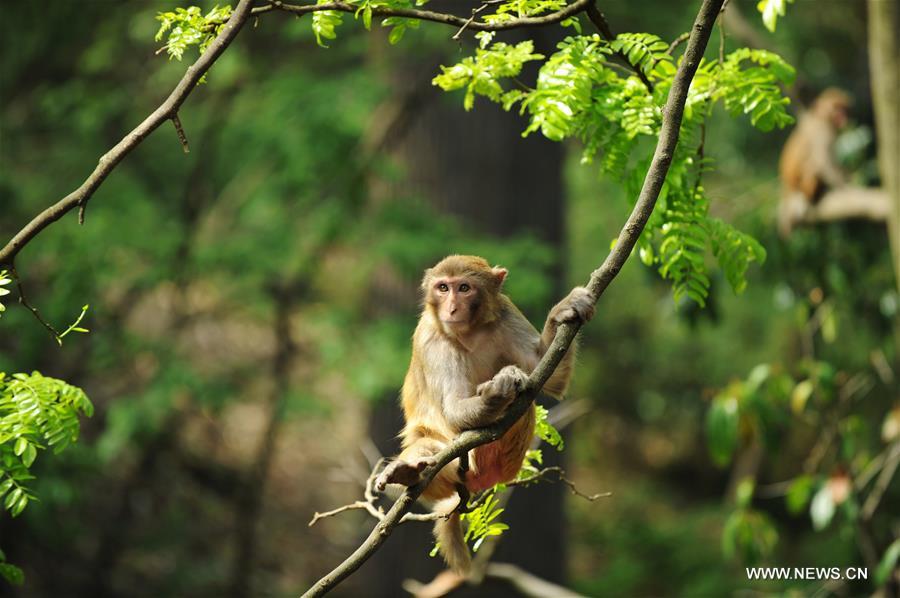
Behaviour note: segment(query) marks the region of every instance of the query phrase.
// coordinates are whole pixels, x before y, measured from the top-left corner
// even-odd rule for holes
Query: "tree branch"
[[[77,206],[82,210],[90,198],[121,160],[164,122],[176,116],[178,110],[203,76],[233,40],[251,13],[252,0],[241,0],[218,36],[195,62],[187,68],[185,74],[164,102],[141,123],[98,160],[98,165],[82,185],[54,205],[46,209],[34,218],[12,238],[0,252],[0,264],[12,264],[16,256],[27,243],[51,223],[59,219]]]
[[[548,481],[550,474],[555,474],[558,481],[568,486],[572,494],[580,497],[592,502],[600,498],[604,498],[612,496],[612,492],[606,492],[591,494],[586,494],[578,490],[574,482],[567,477],[564,468],[557,466],[549,466],[537,471],[533,474],[523,478],[506,483],[506,486],[526,486],[532,483],[544,480]]]
[[[379,17],[401,17],[433,22],[476,31],[499,31],[550,25],[555,24],[586,10],[593,5],[594,0],[577,0],[559,11],[538,17],[526,17],[491,23],[487,23],[446,13],[416,9],[381,7],[372,7],[372,15]],[[275,10],[281,10],[300,15],[321,11],[334,11],[356,14],[360,9],[360,5],[339,1],[310,5],[289,4],[278,0],[270,0],[268,5],[254,8],[251,13],[255,15]]]
[[[724,0],[704,0],[694,24],[685,54],[676,74],[665,105],[659,139],[648,171],[634,209],[623,227],[616,244],[600,268],[593,272],[587,286],[596,301],[621,269],[629,256],[652,212],[671,163],[678,138],[688,89],[708,42],[711,30]],[[561,324],[552,344],[530,376],[527,385],[510,406],[505,416],[491,427],[463,432],[435,456],[436,464],[424,471],[422,481],[406,489],[361,545],[346,559],[304,593],[304,598],[324,595],[359,568],[384,542],[437,473],[454,459],[476,447],[498,439],[527,411],[536,395],[558,365],[580,328],[580,324],[572,322]]]

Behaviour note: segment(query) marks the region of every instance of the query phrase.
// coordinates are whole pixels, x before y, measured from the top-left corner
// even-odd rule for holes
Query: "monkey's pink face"
[[[830,115],[833,126],[837,130],[841,130],[847,126],[849,119],[848,113],[849,111],[847,106],[841,105],[836,105],[832,110]]]
[[[445,324],[460,325],[471,323],[478,308],[478,290],[470,280],[464,277],[446,277],[435,280],[431,290],[434,301],[437,305],[438,318]]]

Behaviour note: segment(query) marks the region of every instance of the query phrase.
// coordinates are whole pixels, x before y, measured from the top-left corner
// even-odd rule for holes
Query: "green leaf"
[[[14,506],[24,494],[23,488],[17,487],[8,494],[4,500],[4,506],[7,510],[11,510]]]
[[[17,517],[24,510],[28,503],[29,499],[28,493],[22,492],[17,501],[11,506],[10,511],[12,517]]]
[[[23,572],[20,568],[8,563],[2,562],[0,565],[0,576],[7,580],[10,584],[19,586],[23,584],[25,577]]]
[[[33,463],[37,455],[37,450],[33,444],[29,444],[22,455],[22,461],[26,467],[30,467]]]
[[[812,380],[807,379],[800,382],[796,385],[791,393],[791,408],[794,413],[798,415],[803,411],[809,398],[812,394],[815,388]]]
[[[807,475],[803,475],[795,478],[789,487],[785,498],[787,510],[793,514],[798,514],[805,509],[811,495],[814,481],[812,477]]]
[[[547,421],[548,413],[547,409],[540,405],[535,405],[536,422],[535,425],[535,435],[545,441],[552,446],[556,447],[558,451],[564,450],[564,442],[561,435],[557,429]]]
[[[725,465],[730,459],[737,445],[739,416],[738,401],[736,397],[728,395],[720,395],[715,398],[707,416],[706,428],[710,453],[715,463],[720,466]]]
[[[778,536],[775,528],[771,521],[765,514],[749,509],[737,509],[727,518],[722,535],[722,549],[726,557],[730,559],[740,556],[747,563],[755,563],[771,554],[777,542]]]
[[[875,576],[875,582],[877,586],[882,587],[888,582],[891,575],[897,566],[900,555],[900,539],[896,539],[889,546],[883,555],[881,560],[876,569]]]
[[[21,456],[25,451],[29,445],[27,438],[21,435],[16,441],[14,447],[14,454],[17,456]]]
[[[736,503],[739,508],[749,508],[754,493],[755,483],[753,479],[748,477],[740,481],[736,489]]]
[[[757,4],[757,10],[761,13],[763,22],[765,26],[770,32],[775,33],[777,22],[778,17],[785,15],[787,2],[793,2],[793,0],[760,0]]]
[[[391,31],[389,35],[389,41],[390,45],[395,45],[400,42],[403,37],[405,33],[406,27],[405,25],[396,25]]]

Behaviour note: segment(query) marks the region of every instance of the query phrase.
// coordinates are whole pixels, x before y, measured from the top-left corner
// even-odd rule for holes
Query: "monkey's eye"
[[[470,285],[466,283],[462,283],[459,287],[459,291],[464,293],[469,291],[470,289]]]
[[[447,292],[449,289],[448,285],[445,283],[440,283],[438,286],[438,290],[442,292]]]

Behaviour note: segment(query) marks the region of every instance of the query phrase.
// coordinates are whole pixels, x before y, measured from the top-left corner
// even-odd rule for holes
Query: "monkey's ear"
[[[499,267],[494,267],[491,271],[497,282],[498,288],[501,287],[508,273],[507,269]]]

